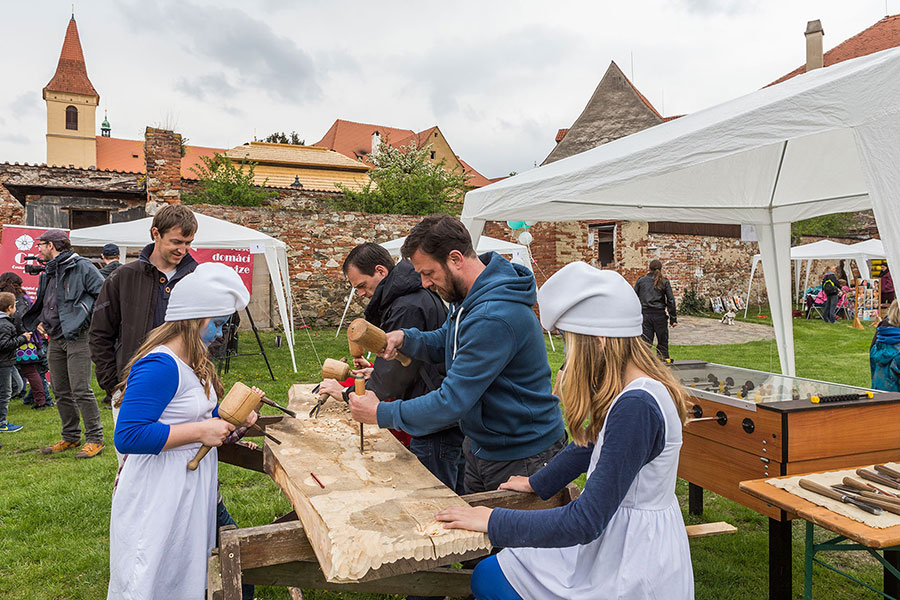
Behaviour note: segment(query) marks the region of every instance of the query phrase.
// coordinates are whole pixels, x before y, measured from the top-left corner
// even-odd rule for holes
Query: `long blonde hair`
[[[124,399],[127,380],[131,370],[135,363],[151,352],[154,348],[178,337],[182,338],[187,356],[187,364],[191,368],[203,385],[205,393],[209,396],[210,388],[214,389],[219,398],[223,397],[224,390],[213,363],[210,359],[208,349],[201,337],[201,331],[204,327],[206,319],[189,319],[168,322],[150,331],[145,341],[140,347],[123,371],[123,378],[116,389],[122,391],[119,403]]]
[[[647,345],[640,337],[618,338],[605,338],[605,342],[594,336],[565,332],[567,358],[564,377],[560,387],[566,423],[573,441],[579,445],[585,446],[596,440],[613,400],[621,393],[625,386],[625,370],[629,363],[666,387],[673,400],[682,423],[687,420],[687,394],[684,389],[658,357],[650,352]]]
[[[898,299],[895,298],[890,305],[885,315],[885,319],[890,326],[896,327],[900,327],[900,305],[898,305]]]

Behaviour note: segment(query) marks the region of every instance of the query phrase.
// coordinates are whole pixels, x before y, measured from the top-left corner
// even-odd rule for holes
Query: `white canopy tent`
[[[882,240],[874,238],[849,245],[852,250],[860,255],[863,260],[878,259],[885,259],[886,257],[884,246]]]
[[[795,268],[794,281],[795,285],[794,298],[799,299],[802,292],[807,289],[810,275],[811,265],[814,260],[838,260],[845,261],[844,269],[849,273],[849,260],[855,261],[862,279],[869,279],[869,271],[866,259],[859,251],[854,250],[854,246],[828,240],[822,240],[811,243],[792,247],[790,251],[791,260]],[[749,300],[756,269],[761,260],[761,255],[757,254],[752,259],[744,316],[746,317],[749,306]],[[804,260],[806,265],[804,281],[802,289],[800,283]]]
[[[191,245],[193,248],[242,249],[264,254],[270,277],[274,288],[280,316],[291,355],[293,368],[296,373],[296,362],[294,351],[293,307],[286,254],[287,245],[282,241],[255,230],[194,212],[198,225],[198,230]],[[73,230],[69,233],[72,245],[101,247],[109,242],[119,246],[123,256],[127,248],[142,248],[151,242],[150,233],[152,217],[131,221]]]
[[[722,104],[619,139],[596,148],[467,193],[461,217],[476,239],[488,220],[534,220],[557,221],[598,219],[753,224],[757,232],[783,374],[795,374],[790,289],[790,224],[794,221],[829,213],[873,209],[889,262],[900,262],[900,212],[895,205],[900,195],[900,72],[900,49],[892,49],[813,71]]]

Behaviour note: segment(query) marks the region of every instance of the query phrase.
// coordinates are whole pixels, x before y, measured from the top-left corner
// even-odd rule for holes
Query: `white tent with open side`
[[[866,259],[863,253],[855,249],[856,244],[850,245],[844,244],[830,240],[821,240],[819,241],[792,247],[790,251],[790,258],[795,267],[794,280],[794,298],[800,301],[801,295],[808,287],[811,265],[814,260],[835,260],[844,261],[844,268],[849,274],[849,266],[848,261],[852,260],[856,262],[861,278],[869,279],[869,271]],[[749,300],[756,269],[761,259],[761,254],[756,254],[752,259],[744,316],[746,317],[749,306]],[[806,268],[802,288],[800,283],[804,260]]]
[[[274,289],[286,340],[290,350],[293,368],[296,373],[296,362],[294,351],[293,307],[286,254],[287,244],[262,232],[194,212],[199,227],[191,246],[195,248],[228,249],[242,249],[264,254],[270,277]],[[69,233],[72,245],[101,247],[109,242],[119,246],[124,257],[126,248],[142,248],[152,241],[149,234],[152,224],[152,217],[131,221],[73,230]]]
[[[812,71],[722,104],[665,123],[467,193],[461,217],[477,239],[486,220],[533,220],[556,221],[602,219],[750,224],[756,227],[783,374],[795,374],[790,289],[790,222],[825,214],[873,209],[890,264],[900,261],[900,169],[900,49],[892,49]]]

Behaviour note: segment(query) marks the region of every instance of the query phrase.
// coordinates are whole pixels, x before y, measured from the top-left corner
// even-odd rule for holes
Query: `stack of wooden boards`
[[[294,385],[291,389],[289,407],[297,412],[298,418],[286,418],[269,428],[282,442],[281,446],[266,444],[264,454],[265,469],[287,495],[303,525],[326,579],[331,582],[363,581],[418,571],[487,554],[490,547],[486,534],[462,530],[449,530],[434,519],[435,513],[449,506],[468,506],[463,500],[439,481],[387,431],[372,425],[365,426],[365,452],[361,454],[359,446],[359,424],[352,419],[344,403],[330,399],[322,408],[317,418],[306,417],[316,400],[311,385]]]

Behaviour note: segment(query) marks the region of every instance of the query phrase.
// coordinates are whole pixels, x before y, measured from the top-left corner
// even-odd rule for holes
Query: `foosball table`
[[[900,394],[781,375],[700,361],[675,361],[670,368],[690,394],[689,421],[685,426],[678,475],[689,483],[689,511],[693,514],[703,513],[703,489],[717,493],[769,517],[769,587],[771,600],[791,598],[791,515],[739,490],[741,481],[900,460]]]

